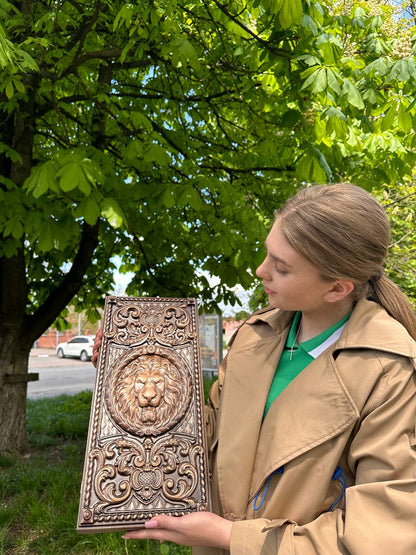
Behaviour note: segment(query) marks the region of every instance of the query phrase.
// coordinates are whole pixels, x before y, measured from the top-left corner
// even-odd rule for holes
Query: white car
[[[76,336],[67,342],[65,342],[58,344],[56,351],[58,358],[71,357],[76,357],[81,359],[81,361],[87,361],[91,359],[92,355],[93,347],[95,336],[89,335],[79,335],[81,336]]]

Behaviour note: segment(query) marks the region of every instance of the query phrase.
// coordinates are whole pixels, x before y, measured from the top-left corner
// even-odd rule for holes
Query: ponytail
[[[383,274],[374,276],[369,281],[369,290],[367,298],[376,302],[382,306],[390,315],[404,326],[412,338],[416,340],[416,317],[411,304],[407,297],[393,281]]]

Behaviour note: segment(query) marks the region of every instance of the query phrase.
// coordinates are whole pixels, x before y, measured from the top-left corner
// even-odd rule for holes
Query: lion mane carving
[[[183,416],[187,408],[190,396],[190,384],[178,367],[168,358],[154,354],[142,354],[120,367],[116,373],[112,382],[111,393],[107,389],[107,404],[115,421],[125,429],[137,435],[158,435],[172,428]]]

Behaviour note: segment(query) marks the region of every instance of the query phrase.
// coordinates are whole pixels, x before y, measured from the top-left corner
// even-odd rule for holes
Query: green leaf
[[[42,164],[38,165],[34,170],[29,178],[25,181],[24,188],[28,193],[31,192],[36,200],[49,191],[50,190],[58,191],[56,180],[56,164],[52,159]]]
[[[92,186],[102,177],[99,167],[88,158],[82,157],[80,152],[73,153],[67,153],[63,158],[64,164],[55,175],[63,192],[68,192],[77,188],[87,196],[91,193]],[[66,162],[69,157],[70,162]]]
[[[39,232],[38,239],[37,238],[38,247],[41,252],[48,252],[52,250],[54,246],[53,231],[53,227],[51,222],[47,220],[42,226]]]
[[[408,133],[409,133],[413,126],[413,119],[408,107],[403,104],[400,104],[398,111],[398,123],[399,127],[403,132]]]
[[[283,28],[288,28],[293,24],[300,23],[302,19],[303,9],[301,0],[283,0],[281,8],[279,12],[279,19],[281,24]]]
[[[312,173],[313,180],[317,182],[326,182],[332,179],[332,171],[328,163],[324,154],[317,148],[313,146],[313,149],[317,157],[318,158],[314,158],[314,165]],[[320,168],[318,168],[315,162],[317,162]]]
[[[23,235],[24,231],[23,227],[22,222],[13,218],[7,223],[3,231],[3,236],[6,237],[10,235],[14,238],[16,239],[20,239]]]
[[[336,94],[340,94],[341,90],[338,81],[338,75],[335,71],[330,68],[327,68],[327,79],[328,87],[332,89]]]
[[[172,56],[172,60],[175,66],[178,67],[186,65],[188,62],[193,68],[197,70],[201,67],[198,59],[198,55],[194,47],[189,40],[185,37],[180,37],[175,39],[170,43],[173,49]]]
[[[380,129],[383,131],[389,130],[394,124],[396,117],[397,110],[396,105],[391,105],[386,111],[384,116],[381,120]]]
[[[101,213],[100,207],[93,195],[91,195],[82,200],[76,211],[76,215],[83,217],[88,224],[93,225],[95,224]]]
[[[10,41],[5,38],[2,27],[0,27],[0,67],[5,68],[9,66],[13,67],[15,66],[16,56],[13,50],[13,45]]]
[[[306,89],[312,85],[315,81],[319,70],[320,68],[316,66],[314,66],[309,68],[302,73],[301,74],[301,78],[305,80],[301,86],[301,90]]]
[[[113,228],[117,228],[121,227],[125,219],[123,212],[119,204],[116,200],[111,198],[106,198],[101,204],[101,213],[103,217],[107,219],[110,224]]]
[[[375,105],[378,103],[378,99],[376,90],[373,88],[369,88],[363,93],[362,97],[364,101],[366,101],[371,104]]]
[[[338,63],[339,59],[342,54],[342,50],[340,46],[332,40],[326,37],[324,38],[326,39],[320,42],[318,38],[317,42],[322,53],[323,58],[326,65],[334,65]]]
[[[378,74],[382,76],[386,73],[389,68],[389,64],[387,58],[385,57],[377,57],[374,61],[370,62],[366,67],[363,72],[365,74]]]
[[[281,124],[283,127],[292,128],[297,124],[301,117],[301,113],[297,110],[295,110],[291,109],[291,110],[286,111],[283,115],[281,119]]]
[[[121,8],[116,16],[114,20],[113,27],[113,31],[117,31],[123,24],[127,27],[131,26],[132,19],[134,15],[133,4],[129,3],[125,3]]]
[[[64,192],[68,192],[78,187],[80,182],[85,181],[85,175],[83,171],[78,162],[74,161],[64,165],[57,173],[56,176],[58,178],[60,187]]]
[[[130,142],[127,146],[124,151],[123,162],[137,162],[137,159],[142,158],[143,154],[143,146],[141,141],[135,139]]]
[[[412,78],[416,78],[416,67],[413,58],[405,57],[395,62],[386,76],[386,81],[389,82],[396,80],[399,82],[407,82]]]
[[[30,71],[37,72],[39,71],[39,67],[37,63],[33,57],[27,52],[23,50],[19,49],[18,53],[21,57],[20,66],[21,64],[22,69]]]
[[[0,256],[7,258],[13,257],[17,255],[21,247],[21,242],[10,237],[3,239],[0,243]]]
[[[162,198],[163,205],[167,208],[172,208],[175,204],[175,199],[172,193],[168,187],[164,192]]]
[[[327,83],[327,78],[326,69],[322,67],[313,67],[303,72],[302,77],[308,76],[302,85],[301,90],[309,88],[315,93],[321,92],[326,89]]]
[[[281,9],[285,1],[286,0],[262,0],[261,3],[267,12],[274,14],[277,14]]]
[[[368,150],[371,154],[375,154],[379,151],[381,150],[385,150],[389,146],[388,145],[384,136],[380,134],[375,134],[371,136],[370,136],[367,142],[366,143]]]
[[[327,70],[324,68],[320,68],[317,73],[316,78],[311,88],[312,92],[317,93],[324,91],[326,88],[328,83],[327,78]]]
[[[313,159],[309,154],[305,154],[299,160],[296,165],[295,173],[297,178],[301,181],[309,181],[312,169]]]
[[[316,148],[314,154],[307,152],[302,156],[296,165],[295,173],[299,180],[308,182],[323,183],[327,182],[331,175],[331,171],[323,154]]]
[[[318,35],[318,30],[316,25],[312,17],[306,14],[303,14],[302,22],[302,26],[304,27],[308,27],[314,36]]]
[[[14,86],[18,92],[24,93],[26,89],[20,78],[16,77],[18,78],[14,78],[13,81]]]
[[[234,255],[232,261],[233,266],[238,269],[242,267],[243,266],[245,262],[241,252],[239,249]]]
[[[144,159],[148,162],[152,162],[156,163],[160,166],[166,166],[170,163],[171,159],[169,155],[163,147],[157,144],[152,144],[144,151]]]
[[[5,87],[5,91],[6,95],[9,100],[14,96],[14,88],[12,80],[9,80],[6,85]]]
[[[146,115],[138,111],[132,111],[134,112],[130,112],[129,116],[136,127],[140,129],[142,128],[149,133],[153,132],[152,131],[152,124],[150,120]],[[137,140],[131,141],[140,143],[141,142]]]
[[[201,210],[204,206],[204,204],[199,194],[195,189],[191,188],[189,190],[189,205],[195,210]]]
[[[348,133],[348,129],[347,120],[345,116],[341,111],[334,107],[330,107],[326,112],[325,116],[326,115],[328,119],[326,125],[327,132],[331,133],[335,133],[337,138],[344,138]]]
[[[347,78],[343,80],[342,90],[346,95],[349,103],[359,109],[364,109],[364,104],[360,93],[354,84]]]
[[[95,168],[91,160],[86,159],[82,162],[81,166],[80,166],[83,172],[85,179],[79,180],[78,187],[85,195],[89,195],[91,191],[91,185],[95,185],[96,180],[94,173]]]

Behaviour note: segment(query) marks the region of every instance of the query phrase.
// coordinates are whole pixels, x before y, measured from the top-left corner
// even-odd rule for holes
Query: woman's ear
[[[328,302],[337,302],[346,298],[354,289],[354,285],[352,281],[348,280],[340,280],[342,279],[336,281],[330,290],[326,294],[324,299]]]

